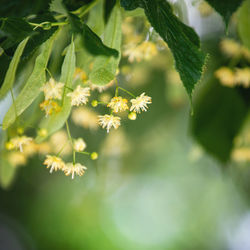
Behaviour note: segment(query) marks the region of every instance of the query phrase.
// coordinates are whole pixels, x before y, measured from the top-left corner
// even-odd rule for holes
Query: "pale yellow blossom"
[[[87,168],[79,163],[74,164],[72,163],[68,163],[64,166],[63,170],[66,176],[72,175],[72,179],[74,179],[75,174],[79,176],[81,176],[86,172],[84,171],[88,169]]]
[[[229,68],[225,67],[222,67],[218,69],[215,73],[216,78],[218,78],[222,84],[223,85],[229,87],[234,87],[235,85],[235,76],[233,71]]]
[[[23,153],[23,146],[26,145],[30,144],[33,139],[31,137],[23,136],[18,136],[14,137],[10,139],[10,143],[12,143],[15,149],[19,149],[21,153],[22,151]]]
[[[79,139],[74,140],[73,147],[75,151],[80,152],[84,151],[84,150],[86,147],[87,146],[85,142],[82,138],[77,138]]]
[[[235,41],[231,39],[225,39],[221,41],[220,45],[223,52],[227,55],[231,57],[240,56],[242,51],[241,45]]]
[[[235,78],[235,82],[239,85],[241,85],[246,88],[250,87],[250,68],[246,67],[247,68],[240,68],[236,69]]]
[[[52,78],[50,78],[50,80],[42,86],[41,90],[44,92],[45,100],[54,99],[59,99],[59,101],[62,97],[62,94],[64,85],[63,83],[57,82]]]
[[[17,152],[13,151],[15,152],[10,152],[7,157],[8,161],[11,165],[15,167],[23,165],[26,165],[27,161],[27,158],[24,154],[20,152]]]
[[[88,102],[88,98],[90,95],[90,88],[88,87],[82,88],[79,84],[74,91],[70,93],[66,94],[71,98],[71,105],[74,106],[78,106],[82,104],[86,104]]]
[[[55,169],[55,171],[59,170],[63,170],[65,165],[65,164],[61,158],[56,156],[48,155],[46,155],[46,158],[43,164],[47,166],[47,168],[50,168],[50,173],[52,173]]]
[[[131,108],[130,106],[130,111],[133,111],[137,113],[141,113],[141,111],[147,111],[148,106],[147,105],[152,103],[152,98],[148,96],[145,96],[145,93],[142,93],[142,94],[134,99],[132,99],[130,100],[132,104]]]
[[[40,104],[40,109],[44,111],[45,111],[46,117],[50,115],[53,115],[51,114],[55,112],[56,113],[57,113],[61,111],[61,107],[57,104],[57,102],[50,100],[46,100]]]
[[[109,133],[109,131],[113,126],[116,130],[120,125],[120,117],[111,115],[107,115],[108,114],[101,116],[100,114],[99,119],[99,123],[102,128],[106,128],[108,133]]]
[[[123,98],[120,96],[118,97],[113,97],[109,103],[108,102],[107,107],[111,108],[115,113],[120,112],[126,111],[128,108],[127,101],[128,103],[127,99]]]

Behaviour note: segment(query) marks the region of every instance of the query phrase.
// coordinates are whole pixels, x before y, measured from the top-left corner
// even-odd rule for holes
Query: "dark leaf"
[[[208,152],[224,163],[229,160],[231,151],[233,146],[233,140],[238,133],[247,115],[249,103],[247,103],[247,99],[250,99],[249,90],[242,90],[242,94],[240,89],[234,89],[221,86],[219,82],[213,78],[203,93],[202,92],[194,106],[194,115],[192,118],[192,131],[193,135],[204,148]]]
[[[93,55],[101,55],[118,57],[118,51],[105,45],[97,34],[94,33],[86,24],[82,23],[80,19],[76,16],[72,14],[69,14],[69,18],[72,28],[73,31],[77,33],[81,34],[82,40],[84,46],[88,51],[90,53]]]
[[[221,0],[206,0],[223,18],[227,27],[228,24],[231,16],[234,13],[241,4],[244,1],[242,0],[229,0],[225,1]]]
[[[107,23],[110,15],[114,6],[115,6],[116,2],[116,0],[105,0],[104,5],[104,17],[105,23]]]

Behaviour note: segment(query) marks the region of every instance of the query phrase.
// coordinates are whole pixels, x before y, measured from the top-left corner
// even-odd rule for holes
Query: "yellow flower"
[[[232,156],[233,160],[237,161],[238,162],[250,162],[250,148],[246,147],[241,147],[243,148],[234,149],[232,153]]]
[[[72,113],[72,119],[75,124],[82,127],[87,129],[96,130],[98,127],[98,114],[94,111],[85,107],[80,107],[78,108],[73,110]]]
[[[128,56],[128,61],[132,63],[132,62],[136,61],[139,62],[143,60],[148,60],[150,59],[158,53],[157,49],[155,44],[149,41],[145,41],[140,44],[141,45],[136,46],[136,45],[131,43],[126,46],[123,54],[124,56]]]
[[[61,158],[55,156],[47,155],[46,154],[46,158],[43,164],[47,166],[47,168],[50,168],[50,173],[52,173],[55,169],[55,171],[64,169],[65,164]]]
[[[54,112],[56,113],[60,112],[61,108],[57,103],[57,102],[50,100],[46,100],[40,104],[40,109],[44,111],[45,111],[46,117],[49,115],[50,115]]]
[[[43,137],[47,137],[48,133],[47,129],[43,128],[39,129],[37,133],[39,135],[37,136]]]
[[[37,153],[40,154],[45,155],[50,153],[51,151],[52,153],[52,149],[49,143],[47,142],[42,142],[44,143],[37,144]]]
[[[132,120],[136,120],[137,116],[138,115],[134,112],[130,112],[128,115],[128,119]]]
[[[115,116],[111,115],[107,115],[108,114],[101,116],[100,114],[99,119],[99,123],[101,127],[102,125],[102,128],[105,128],[106,127],[108,134],[109,132],[109,131],[113,126],[116,130],[120,125],[120,117]]]
[[[85,149],[87,145],[86,144],[82,138],[77,138],[79,139],[74,140],[73,146],[75,151],[80,152],[84,151],[84,149]]]
[[[19,152],[10,152],[7,157],[10,164],[15,167],[19,166],[24,165],[27,163],[27,159],[25,155],[23,153]]]
[[[77,80],[75,79],[80,79],[83,83],[86,82],[87,78],[87,75],[85,71],[80,68],[76,67],[74,74],[74,79]]]
[[[233,40],[231,39],[225,39],[223,40],[222,40],[220,45],[223,52],[227,55],[231,57],[238,56],[240,56],[242,51],[241,47],[242,46]]]
[[[141,111],[147,111],[147,104],[151,104],[152,102],[152,98],[148,96],[145,96],[145,93],[142,93],[142,94],[134,99],[132,99],[130,100],[132,104],[131,109],[130,107],[130,111],[133,111],[137,113],[141,113]]]
[[[244,85],[242,86],[246,88],[250,87],[250,68],[249,68],[245,67],[247,68],[238,69],[236,70],[235,77],[235,82],[240,85]]]
[[[68,155],[72,153],[72,147],[68,139],[67,133],[63,130],[59,130],[51,136],[49,142],[53,153],[54,152],[56,154],[60,151],[61,151],[60,155]]]
[[[40,89],[44,92],[45,100],[54,99],[59,99],[59,101],[62,97],[62,93],[64,85],[64,84],[59,82],[57,83],[53,78],[49,78],[51,79],[46,83],[45,82],[44,86]]]
[[[82,104],[86,104],[88,100],[88,96],[90,96],[90,89],[89,87],[83,88],[79,85],[78,85],[76,89],[72,92],[67,94],[67,96],[71,97],[71,105],[74,106],[78,106]]]
[[[28,145],[33,139],[31,137],[23,136],[17,136],[15,137],[10,140],[10,143],[12,143],[15,149],[19,149],[21,151],[19,152],[23,152],[23,147],[24,145]]]
[[[213,10],[212,8],[207,2],[203,1],[199,4],[198,9],[202,17],[206,17],[212,14]]]
[[[127,101],[128,103],[127,99],[123,99],[122,97],[113,97],[110,102],[111,103],[108,103],[107,107],[112,108],[115,113],[125,111],[128,109]]]
[[[228,87],[234,87],[235,85],[235,79],[234,72],[230,69],[226,67],[222,67],[220,68],[215,72],[215,76],[219,79],[223,86],[224,85]]]
[[[97,152],[93,152],[90,154],[90,158],[93,160],[99,159],[98,158],[98,153]]]
[[[72,178],[73,180],[76,173],[78,175],[81,176],[86,172],[84,171],[88,169],[87,168],[79,163],[74,164],[72,163],[68,163],[64,166],[63,170],[66,176],[72,175]]]

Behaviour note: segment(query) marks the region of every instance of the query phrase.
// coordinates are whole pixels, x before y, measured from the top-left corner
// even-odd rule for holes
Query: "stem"
[[[93,2],[89,4],[90,5],[85,8],[87,9],[85,9],[80,13],[79,14],[80,19],[82,17],[87,13],[97,4],[99,0],[97,0]],[[81,11],[81,8],[77,10],[77,11]],[[72,12],[73,13],[75,14],[76,13]]]
[[[137,97],[130,92],[120,87],[117,87],[128,94],[133,97],[135,98]]]
[[[73,165],[75,165],[75,152],[73,144],[73,140],[71,136],[70,130],[69,127],[67,119],[65,123],[66,125],[67,133],[71,143],[73,150]]]
[[[45,68],[46,72],[47,71],[51,78],[53,78],[52,74],[51,73],[48,68]]]
[[[90,153],[85,151],[83,152],[77,152],[79,153],[84,154],[87,155],[85,154],[90,155]]]

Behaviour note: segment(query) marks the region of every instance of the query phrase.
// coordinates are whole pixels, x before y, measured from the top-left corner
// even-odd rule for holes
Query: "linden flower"
[[[236,56],[240,56],[241,54],[241,45],[234,41],[235,40],[229,39],[225,39],[223,40],[222,40],[220,45],[223,52],[227,55],[231,57]]]
[[[78,175],[81,176],[86,172],[84,171],[88,169],[87,168],[79,163],[74,164],[72,163],[68,163],[64,166],[63,170],[66,176],[72,175],[72,178],[73,180],[76,173]]]
[[[55,169],[55,171],[60,170],[64,168],[65,164],[61,158],[55,156],[47,155],[46,154],[46,158],[43,164],[48,166],[46,167],[49,168],[50,168],[50,173],[52,173]]]
[[[9,162],[12,166],[17,167],[23,165],[25,165],[27,162],[27,158],[23,153],[19,152],[11,152],[7,155],[9,156],[7,157]]]
[[[84,151],[84,149],[85,149],[87,145],[86,144],[82,138],[79,138],[75,140],[74,141],[73,147],[75,151],[80,152]]]
[[[40,109],[44,111],[45,111],[46,117],[49,115],[50,115],[54,112],[60,112],[61,108],[57,103],[57,102],[50,100],[45,100],[44,102],[40,103]]]
[[[128,57],[128,61],[131,63],[135,61],[138,62],[140,62],[143,58],[143,52],[137,47],[133,44],[129,44],[125,47],[123,55],[126,57]]]
[[[100,127],[101,125],[103,129],[104,128],[106,127],[108,134],[109,132],[109,131],[113,126],[116,130],[120,125],[120,117],[115,116],[111,115],[106,115],[108,114],[101,116],[99,116],[99,121]]]
[[[87,78],[87,75],[85,71],[84,71],[80,68],[76,67],[74,74],[74,79],[77,80],[75,79],[80,79],[83,83],[86,82]]]
[[[220,68],[215,72],[215,76],[219,79],[222,84],[223,85],[229,87],[234,87],[235,85],[235,79],[234,72],[230,69],[226,67],[222,67]]]
[[[152,103],[151,98],[152,97],[146,96],[145,97],[145,93],[142,93],[142,94],[134,99],[132,99],[130,100],[132,104],[131,109],[130,107],[130,111],[133,111],[137,113],[141,113],[141,111],[147,111],[147,104],[151,104]]]
[[[81,104],[86,104],[88,100],[88,96],[90,96],[90,89],[89,87],[83,88],[79,85],[78,85],[76,89],[72,92],[67,94],[67,96],[71,97],[71,105],[74,106],[79,106]]]
[[[59,82],[57,83],[53,78],[49,78],[51,79],[46,83],[45,82],[44,86],[40,89],[44,92],[45,100],[54,99],[59,99],[59,101],[62,97],[62,92],[64,85],[64,84]]]
[[[23,152],[23,146],[29,144],[33,139],[31,137],[23,136],[19,136],[12,138],[10,141],[15,149],[19,149],[21,151],[19,152]]]
[[[110,107],[115,113],[125,111],[128,109],[127,101],[128,103],[127,99],[123,99],[122,97],[113,97],[110,102],[110,103],[107,104],[107,107]]]
[[[143,59],[148,60],[149,60],[158,53],[156,46],[154,43],[148,41],[144,41],[143,43],[139,45],[137,49],[141,50],[143,53]]]
[[[236,72],[235,77],[235,81],[237,84],[244,85],[242,86],[246,88],[250,87],[250,68],[249,68],[245,67],[247,68],[237,69]]]

